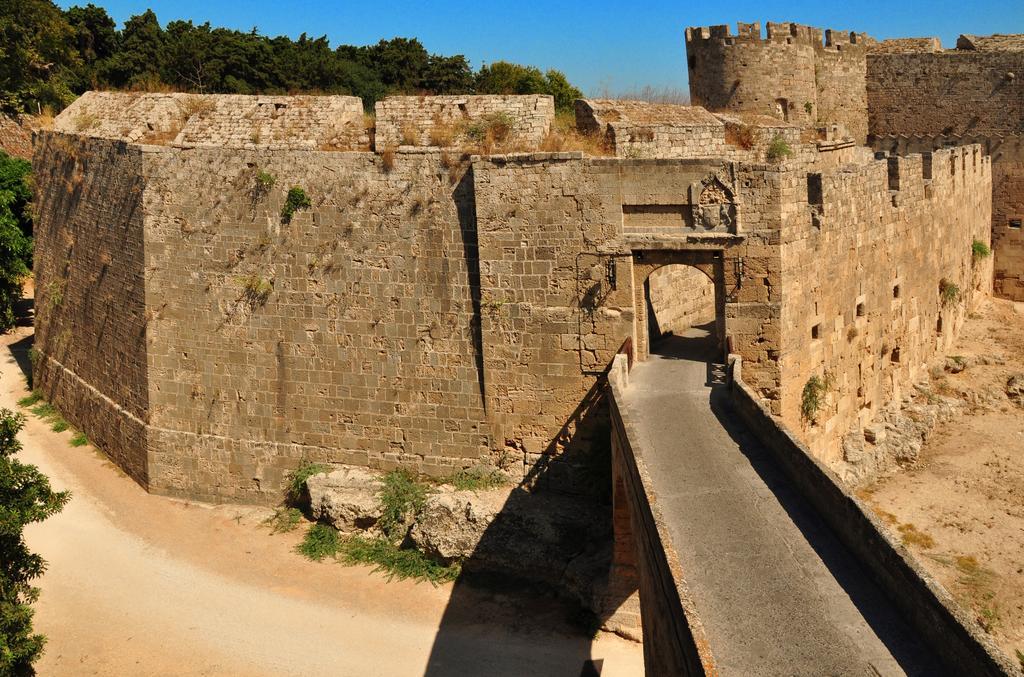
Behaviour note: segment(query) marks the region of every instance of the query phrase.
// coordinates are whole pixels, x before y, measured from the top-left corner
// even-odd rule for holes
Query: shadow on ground
[[[463,571],[454,585],[424,674],[429,677],[466,675],[565,675],[590,677],[602,674],[605,662],[594,654],[594,633],[628,595],[618,598],[606,587],[612,560],[610,441],[604,379],[599,379],[548,451],[560,448],[559,454],[546,453],[528,472],[523,482],[513,490],[501,511],[486,530],[473,554],[463,563]],[[476,623],[483,633],[481,604],[497,605],[495,618],[520,640],[558,637],[558,641],[538,641],[535,655],[542,670],[510,664],[500,644],[487,656],[466,648],[465,637]],[[595,614],[580,606],[579,597],[602,611]]]

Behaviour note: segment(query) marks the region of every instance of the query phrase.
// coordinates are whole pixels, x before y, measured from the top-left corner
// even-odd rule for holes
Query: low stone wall
[[[821,464],[787,427],[769,412],[742,379],[741,360],[733,356],[731,360],[731,392],[734,411],[769,452],[797,489],[809,502],[841,541],[858,559],[886,595],[897,607],[920,637],[949,668],[949,674],[987,676],[1020,674],[1019,670],[980,630],[973,621],[935,580],[916,563],[903,545],[898,542],[858,499],[842,486],[837,477]]]
[[[102,138],[120,139],[136,143],[190,147],[331,150],[355,150],[368,145],[361,100],[351,96],[269,96],[131,93],[89,91],[79,98],[55,119],[54,130]]]
[[[645,672],[649,675],[694,675],[715,674],[716,670],[712,654],[688,590],[676,552],[653,492],[649,491],[650,481],[644,460],[643,450],[636,445],[639,439],[630,421],[630,413],[624,405],[623,390],[628,384],[628,358],[624,355],[616,355],[609,372],[613,473],[617,488],[616,499],[623,498],[627,501],[639,577],[641,615],[643,622]]]
[[[550,131],[555,113],[553,96],[545,95],[463,95],[459,96],[392,96],[376,103],[376,128],[375,145],[378,150],[406,146],[453,147],[481,141],[471,137],[486,134],[486,125],[498,122],[509,125],[509,138],[517,144],[530,148],[537,148]]]

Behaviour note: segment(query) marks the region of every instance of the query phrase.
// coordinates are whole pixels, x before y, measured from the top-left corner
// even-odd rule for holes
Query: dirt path
[[[37,666],[41,675],[360,675],[422,675],[430,659],[434,675],[440,663],[455,676],[468,664],[491,675],[578,675],[586,657],[601,661],[603,675],[642,675],[641,647],[607,635],[592,643],[567,632],[558,605],[548,600],[460,590],[460,596],[473,598],[472,615],[440,626],[453,587],[389,581],[367,569],[307,562],[291,551],[299,535],[272,535],[260,524],[270,511],[250,507],[201,505],[148,495],[91,447],[70,447],[70,433],[54,433],[30,415],[22,438],[24,460],[38,465],[58,489],[71,489],[74,498],[63,513],[27,531],[29,546],[49,560],[49,570],[39,583],[43,594],[37,606],[36,629],[49,637],[46,653]],[[32,333],[24,328],[4,338],[0,360],[0,407],[15,409],[16,400],[26,394],[24,380],[9,347]]]
[[[954,351],[966,367],[958,373],[947,373],[933,380],[933,388],[945,396],[961,398],[967,405],[967,413],[935,428],[926,440],[916,465],[896,471],[860,491],[881,517],[897,528],[918,559],[974,616],[1011,658],[1024,649],[1024,408],[1005,397],[1006,382],[1012,374],[1024,374],[1024,305],[994,300],[978,315],[969,320]]]

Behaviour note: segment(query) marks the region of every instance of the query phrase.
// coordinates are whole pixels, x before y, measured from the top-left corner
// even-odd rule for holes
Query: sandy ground
[[[272,535],[261,523],[270,511],[252,507],[203,505],[149,495],[90,447],[70,447],[68,432],[56,433],[30,415],[22,436],[23,460],[38,465],[58,489],[71,489],[74,498],[62,513],[27,530],[28,545],[48,559],[49,569],[39,582],[43,594],[37,606],[36,629],[49,637],[46,653],[38,664],[39,675],[209,675],[580,675],[586,661],[592,660],[602,675],[641,675],[642,647],[607,634],[592,642],[572,633],[563,620],[565,610],[552,600],[513,593],[488,593],[460,584],[436,587],[410,582],[391,582],[366,568],[307,562],[292,551],[299,534]],[[16,400],[26,394],[25,382],[9,347],[32,333],[23,327],[0,345],[0,406],[14,409]],[[14,350],[28,349],[25,341]]]
[[[946,374],[933,382],[943,394],[956,395],[972,403],[967,414],[937,427],[926,441],[917,463],[879,480],[861,492],[878,514],[895,526],[923,565],[966,607],[1011,657],[1024,649],[1024,409],[1007,400],[1002,393],[1010,374],[1024,373],[1024,304],[993,300],[982,312],[968,320],[963,334],[952,354],[964,357],[970,366],[959,374]],[[970,364],[979,357],[1004,364]]]

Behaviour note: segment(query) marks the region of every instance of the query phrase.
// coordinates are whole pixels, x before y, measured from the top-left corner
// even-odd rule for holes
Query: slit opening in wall
[[[820,324],[816,324],[811,327],[811,336],[812,340],[818,340],[820,337]]]
[[[941,334],[943,329],[943,321],[941,315],[937,318],[936,325],[936,332],[937,334]]]
[[[858,303],[856,306],[856,317],[865,317],[865,303]]]
[[[899,299],[900,297],[901,292],[900,285],[894,285],[893,290],[893,298],[895,299]]]
[[[1022,219],[1009,219],[1009,228],[1019,230],[1022,228]]]
[[[899,346],[895,346],[890,355],[891,362],[896,363],[900,363],[900,350]]]

